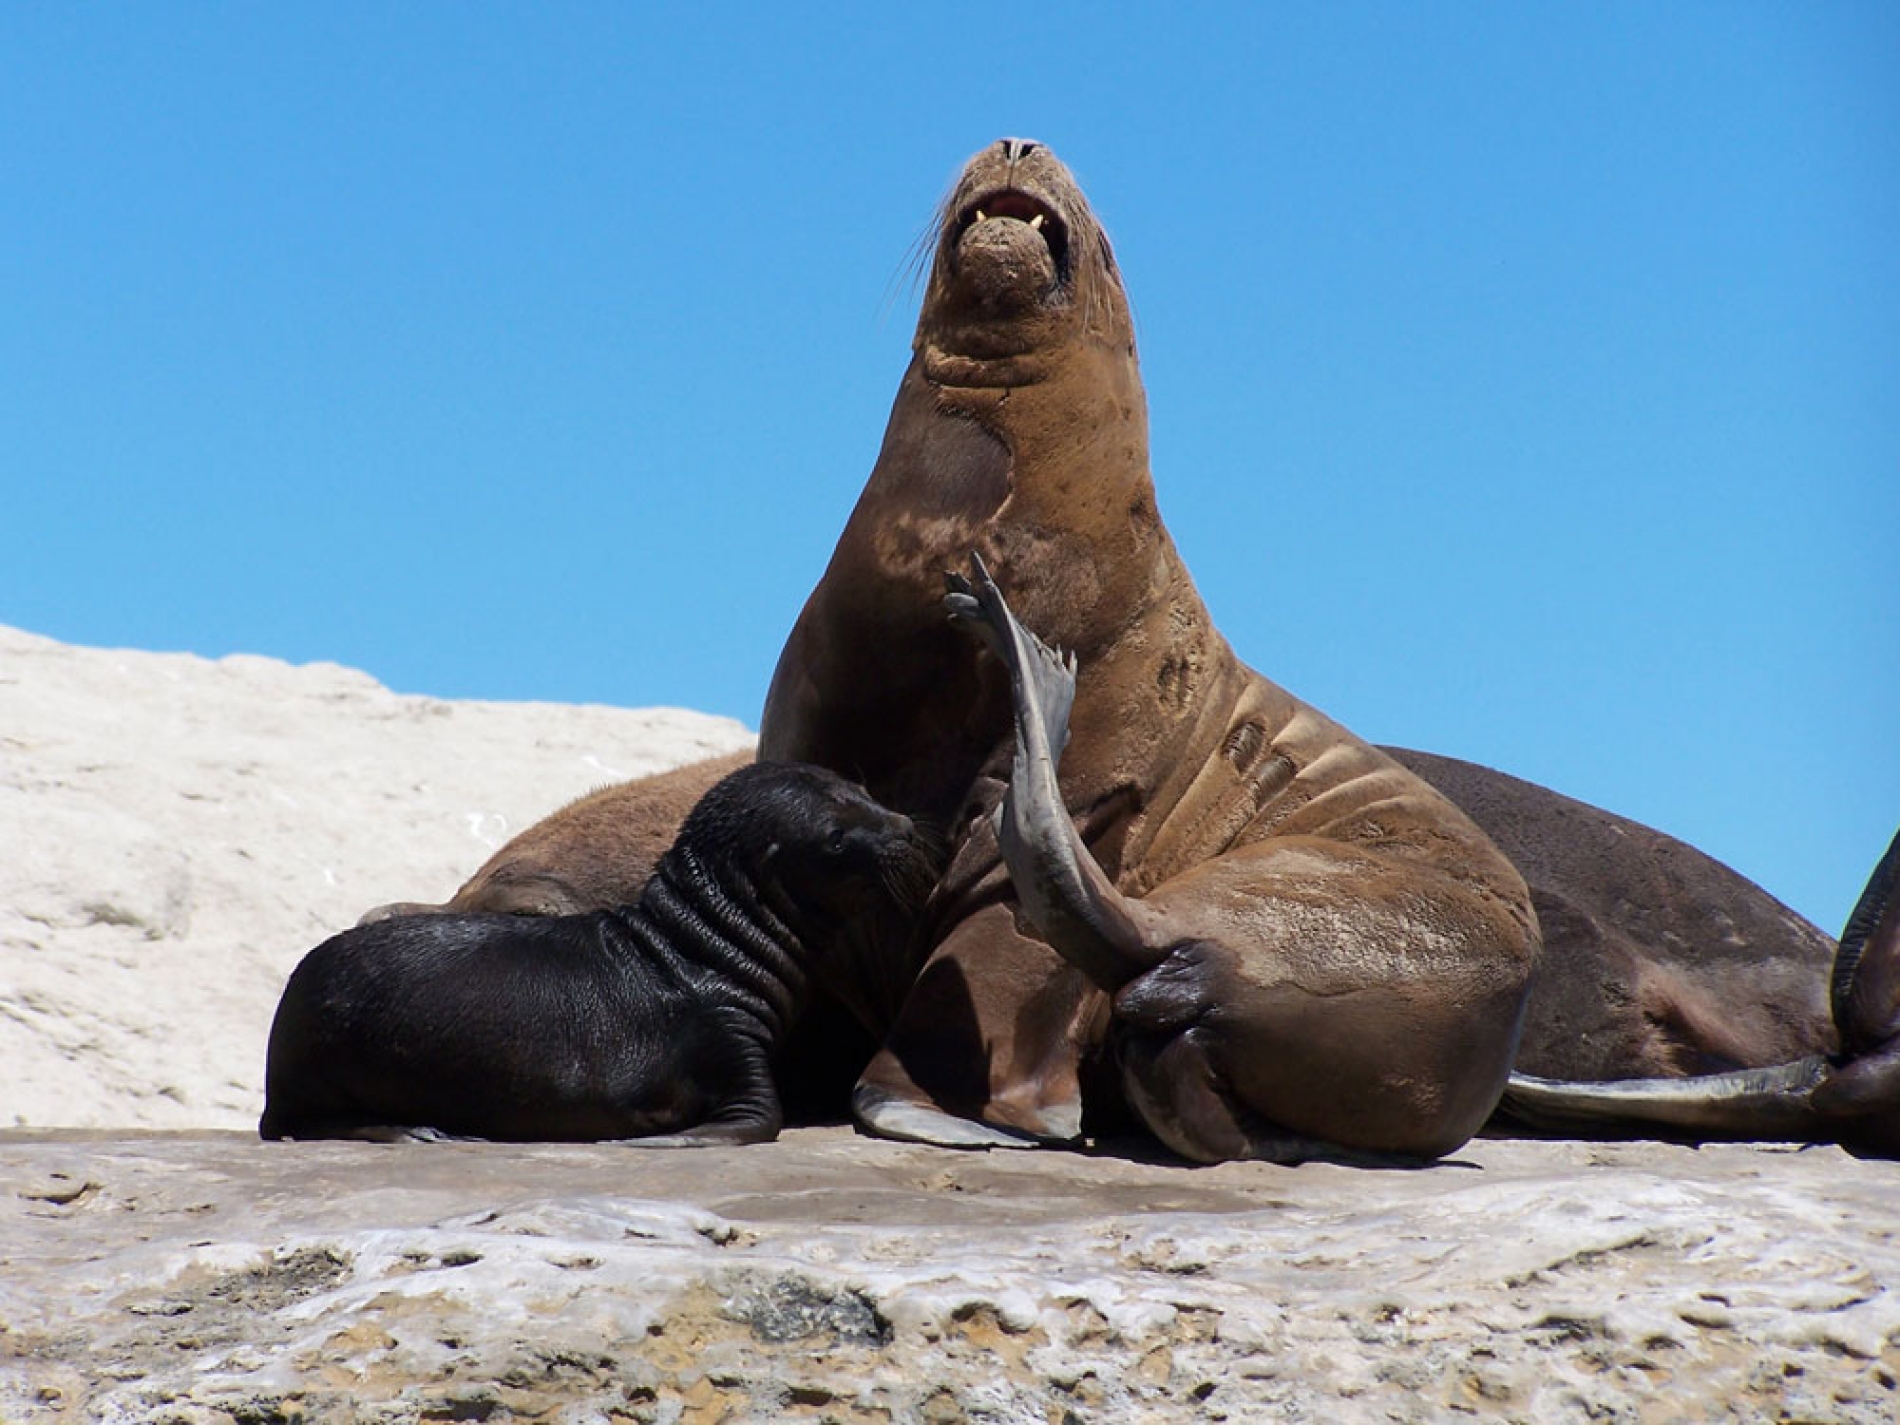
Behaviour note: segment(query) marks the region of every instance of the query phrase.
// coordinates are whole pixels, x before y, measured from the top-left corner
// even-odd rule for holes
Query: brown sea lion
[[[1000,847],[1026,914],[1046,941],[1115,1000],[1110,1051],[1144,1115],[1168,1142],[1206,1142],[1210,1131],[1172,1120],[1185,1101],[1178,1093],[1155,1095],[1153,1078],[1190,1071],[1219,1089],[1199,1101],[1238,1125],[1248,1156],[1260,1156],[1263,1136],[1278,1149],[1277,1135],[1254,1111],[1285,1067],[1258,1054],[1247,983],[1260,975],[1209,975],[1215,957],[1243,958],[1258,948],[1242,938],[1225,947],[1183,946],[1171,938],[1176,928],[1142,902],[1117,891],[1096,865],[1063,804],[1057,775],[1075,688],[1075,664],[1022,628],[978,558],[974,580],[954,576],[947,601],[953,616],[975,629],[1010,672],[1016,737],[1010,783],[996,820]],[[1736,1072],[1598,1083],[1565,1082],[1514,1071],[1504,1095],[1505,1116],[1521,1124],[1614,1133],[1671,1131],[1680,1136],[1837,1140],[1859,1150],[1888,1154],[1900,1151],[1900,839],[1898,834],[1872,876],[1842,937],[1831,983],[1831,1014],[1840,1050]],[[1163,1017],[1144,1012],[1151,1003],[1173,1008]],[[1638,876],[1632,888],[1640,906],[1644,891]]]
[[[541,819],[505,843],[444,903],[396,902],[371,909],[357,923],[368,924],[395,916],[479,912],[541,916],[573,914],[627,904],[636,897],[675,838],[686,815],[715,782],[754,759],[750,750],[699,761],[590,792]]]
[[[844,946],[915,908],[936,869],[909,818],[887,810],[835,773],[797,764],[754,764],[729,773],[699,800],[636,902],[611,910],[556,916],[463,913],[389,918],[344,932],[312,950],[290,976],[270,1031],[261,1137],[451,1137],[540,1141],[663,1137],[664,1144],[755,1142],[776,1136],[783,1118],[771,1066],[813,983],[836,975]]]
[[[761,755],[851,769],[883,803],[950,828],[954,858],[921,927],[928,962],[855,1095],[860,1122],[880,1133],[970,1143],[1073,1137],[1080,1130],[1082,1062],[1102,1044],[1112,1016],[1107,999],[1025,925],[988,820],[1007,778],[1011,745],[1008,677],[936,607],[943,575],[977,551],[1007,584],[1025,622],[1082,660],[1061,789],[1103,874],[1155,921],[1155,935],[1183,948],[1178,973],[1216,1017],[1243,1009],[1261,1079],[1245,1125],[1190,1048],[1143,1073],[1136,1105],[1150,1126],[1191,1157],[1300,1156],[1327,1148],[1428,1156],[1452,1150],[1482,1124],[1503,1088],[1514,1050],[1537,938],[1526,889],[1514,870],[1465,816],[1413,774],[1243,665],[1216,631],[1157,513],[1148,465],[1145,406],[1127,303],[1108,241],[1065,167],[1036,143],[1006,139],[973,158],[947,201],[916,338],[877,465],[782,653],[761,721]],[[1156,1027],[1185,1004],[1161,997],[1131,1008]]]
[[[1459,805],[1512,861],[1529,884],[1545,949],[1534,974],[1517,1069],[1549,1078],[1586,1080],[1692,1075],[1777,1064],[1838,1047],[1826,988],[1837,942],[1736,872],[1671,836],[1548,789],[1472,763],[1405,749],[1384,749]]]
[[[1513,1073],[1501,1109],[1502,1122],[1594,1136],[1674,1136],[1697,1140],[1716,1138],[1773,1138],[1839,1142],[1861,1153],[1900,1158],[1900,836],[1898,832],[1874,871],[1843,932],[1829,985],[1835,1048],[1782,1063],[1686,1078],[1628,1078],[1588,1083]]]

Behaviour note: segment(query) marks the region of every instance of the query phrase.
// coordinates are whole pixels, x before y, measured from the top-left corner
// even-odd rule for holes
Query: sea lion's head
[[[967,163],[939,212],[934,257],[914,343],[930,379],[941,385],[971,387],[1018,386],[1041,380],[1061,351],[1079,341],[1133,355],[1132,321],[1111,246],[1072,175],[1049,148],[1032,140],[1005,138],[983,149]]]
[[[686,818],[676,844],[691,848],[699,862],[741,872],[761,901],[774,907],[799,935],[820,938],[854,919],[886,913],[914,914],[931,888],[935,872],[929,842],[909,817],[886,808],[855,783],[815,764],[761,761],[741,768],[714,784]]]
[[[907,816],[884,807],[859,785],[810,763],[765,761],[742,767],[712,786],[683,823],[676,847],[690,847],[697,862],[757,910],[766,910],[795,935],[807,972],[837,995],[868,1027],[889,1022],[916,971],[916,921],[940,869],[937,843]]]

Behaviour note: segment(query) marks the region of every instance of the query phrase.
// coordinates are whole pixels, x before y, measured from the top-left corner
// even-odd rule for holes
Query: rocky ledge
[[[604,1146],[264,1144],[239,1133],[116,1135],[19,1131],[0,1137],[0,1419],[27,1421],[994,1421],[1892,1421],[1900,1404],[1900,1250],[1892,1225],[1900,1168],[1818,1148],[1482,1141],[1431,1170],[1379,1172],[1328,1166],[1173,1166],[1133,1150],[971,1154],[870,1140],[820,1127],[751,1149],[656,1151]]]

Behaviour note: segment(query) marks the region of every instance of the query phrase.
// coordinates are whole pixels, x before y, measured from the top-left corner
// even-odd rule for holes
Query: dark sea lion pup
[[[747,765],[718,782],[697,804],[635,904],[588,914],[552,917],[464,914],[400,917],[352,928],[312,950],[290,976],[271,1029],[260,1135],[266,1139],[471,1137],[515,1141],[637,1139],[649,1144],[745,1143],[772,1139],[783,1122],[771,1059],[812,988],[861,942],[878,943],[927,893],[934,868],[916,827],[837,775],[813,766],[780,763]]]

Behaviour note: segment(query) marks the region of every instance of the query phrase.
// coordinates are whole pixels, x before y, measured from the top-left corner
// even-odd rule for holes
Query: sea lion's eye
[[[845,834],[842,828],[834,828],[829,834],[826,840],[826,850],[832,854],[839,854],[844,850],[845,842]]]

